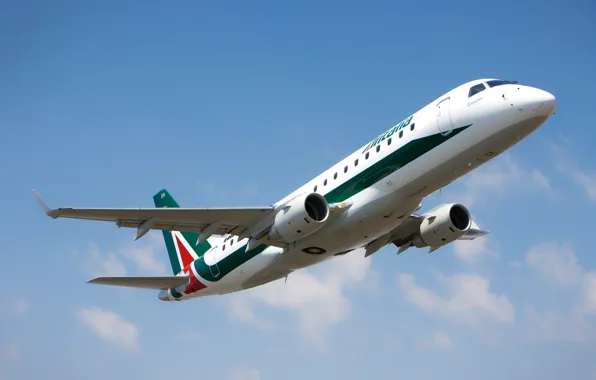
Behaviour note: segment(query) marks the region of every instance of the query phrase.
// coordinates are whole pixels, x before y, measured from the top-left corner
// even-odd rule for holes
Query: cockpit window
[[[486,89],[486,87],[483,83],[479,83],[479,84],[472,86],[469,91],[469,97],[471,97],[480,92]]]
[[[499,80],[489,80],[491,81],[487,81],[488,86],[492,88],[492,87],[509,84],[515,84],[519,83],[515,81]]]

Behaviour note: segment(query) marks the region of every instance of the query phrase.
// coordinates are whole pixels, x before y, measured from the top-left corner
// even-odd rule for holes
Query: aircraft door
[[[450,111],[450,97],[446,97],[437,104],[437,123],[439,131],[443,135],[447,135],[452,132],[453,126]]]
[[[220,271],[218,266],[218,262],[222,256],[222,251],[221,247],[215,247],[212,251],[212,263],[209,267],[212,276],[216,278],[220,276]]]

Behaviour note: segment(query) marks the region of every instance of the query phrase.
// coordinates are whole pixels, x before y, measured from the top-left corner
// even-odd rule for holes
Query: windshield
[[[509,84],[516,84],[519,82],[515,81],[499,80],[491,80],[486,82],[490,88],[497,86]]]
[[[471,87],[469,91],[469,95],[467,96],[471,97],[480,92],[486,89],[486,87],[482,82]]]

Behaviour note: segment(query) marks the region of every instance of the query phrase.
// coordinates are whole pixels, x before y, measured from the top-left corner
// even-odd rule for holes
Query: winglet
[[[48,205],[35,189],[32,190],[36,199],[43,209],[46,214],[47,215],[53,218],[57,218],[56,217],[52,215],[54,210]]]

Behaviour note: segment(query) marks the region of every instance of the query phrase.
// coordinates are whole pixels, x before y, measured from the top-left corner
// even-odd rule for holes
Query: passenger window
[[[338,172],[334,173],[334,177],[332,178],[337,179],[337,173]]]
[[[415,127],[415,123],[413,123],[410,128],[411,130],[412,131],[413,131]]]
[[[348,169],[348,168],[347,164],[344,168],[344,173],[347,173]]]
[[[369,157],[369,153],[368,151],[365,155],[365,159],[368,159]]]
[[[389,138],[387,142],[388,145],[391,145],[392,139],[393,138]]]
[[[324,186],[328,185],[327,184],[327,179],[325,179],[324,182]]]
[[[377,145],[376,150],[378,153],[380,150],[381,145]]]
[[[356,159],[354,163],[354,166],[358,166],[358,159]]]
[[[317,190],[317,186],[314,187],[314,192],[318,191]]]
[[[225,243],[222,248],[222,251],[225,251],[226,247]]]
[[[403,130],[400,130],[399,134],[399,138],[402,138],[403,134]]]
[[[486,89],[485,85],[482,83],[480,83],[476,85],[471,87],[469,91],[469,97],[471,97],[480,92]]]

